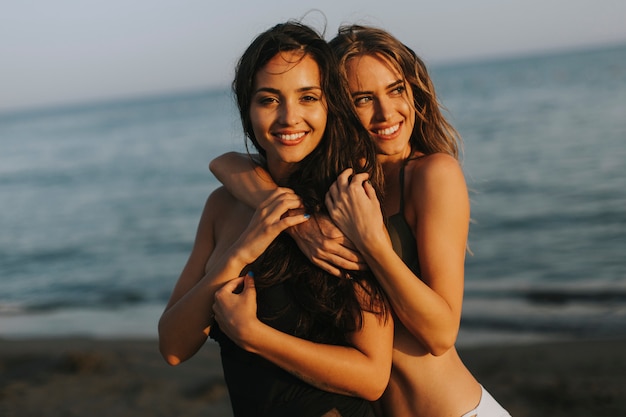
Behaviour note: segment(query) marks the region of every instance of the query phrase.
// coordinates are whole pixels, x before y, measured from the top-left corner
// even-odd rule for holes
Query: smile
[[[386,136],[391,135],[398,131],[400,127],[399,123],[395,125],[384,129],[374,131],[375,134],[382,136]]]
[[[295,141],[305,136],[306,132],[298,132],[300,133],[284,134],[276,134],[277,138],[282,141]]]

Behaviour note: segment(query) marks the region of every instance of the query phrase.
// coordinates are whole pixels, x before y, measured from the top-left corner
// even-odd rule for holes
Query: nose
[[[390,98],[386,96],[377,97],[374,103],[374,116],[377,121],[382,121],[389,120],[393,112],[393,104]]]
[[[289,126],[293,126],[299,123],[300,117],[298,110],[298,106],[294,103],[286,99],[279,107],[278,114],[278,120],[282,125]]]

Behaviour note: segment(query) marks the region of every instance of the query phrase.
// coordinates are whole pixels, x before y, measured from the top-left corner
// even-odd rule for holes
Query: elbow
[[[174,366],[178,365],[185,360],[178,352],[177,354],[176,346],[173,342],[172,338],[167,336],[167,332],[164,330],[162,321],[160,321],[158,326],[159,344],[159,350],[161,355],[167,364]]]
[[[183,362],[182,361],[181,359],[174,355],[168,354],[163,353],[165,352],[161,352],[161,353],[167,364],[171,366],[176,366]]]
[[[224,166],[222,165],[226,163],[227,163],[228,158],[237,153],[233,151],[229,151],[211,160],[209,164],[209,169],[213,175],[217,176],[221,171],[220,167]]]
[[[218,162],[216,160],[221,157],[217,157],[209,162],[209,169],[212,174],[215,175],[217,171]]]
[[[391,374],[391,361],[388,366],[382,367],[376,367],[370,377],[364,379],[369,382],[366,388],[358,395],[360,396],[368,401],[373,402],[381,398],[388,386]],[[382,369],[386,369],[383,372]]]
[[[437,339],[425,344],[430,354],[434,356],[441,356],[447,353],[451,349],[455,346],[456,340],[456,332],[452,333],[447,335],[443,335]]]
[[[381,378],[380,376],[376,376],[372,381],[373,381],[365,392],[361,393],[360,396],[368,401],[373,402],[378,400],[384,393],[388,385],[389,378]]]
[[[438,357],[436,356],[441,356],[443,355],[450,350],[452,346],[447,346],[442,345],[442,346],[431,347],[429,350],[431,354],[432,355]]]
[[[159,350],[161,355],[167,364],[173,366],[179,365],[182,361],[181,359],[167,348],[162,340],[160,340],[159,343]]]
[[[387,386],[387,383],[385,383],[384,386],[380,386],[376,388],[372,388],[369,392],[364,395],[363,396],[364,399],[370,402],[374,402],[380,399],[385,391]]]
[[[193,331],[181,329],[180,323],[169,320],[165,314],[159,321],[158,326],[158,337],[159,351],[164,359],[169,365],[176,366],[189,359],[201,348],[208,338],[209,328],[199,331]]]
[[[160,353],[167,364],[174,366],[178,365],[184,361],[181,356],[176,354],[173,348],[165,341],[163,336],[159,335],[159,349]]]

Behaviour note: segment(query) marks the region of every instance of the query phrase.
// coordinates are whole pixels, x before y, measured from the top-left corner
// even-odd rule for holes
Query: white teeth
[[[285,134],[278,134],[279,139],[286,141],[291,141],[299,139],[305,135],[305,132],[299,132],[301,133]]]
[[[376,134],[383,136],[390,135],[394,133],[399,130],[400,125],[398,124],[388,128],[376,131]]]

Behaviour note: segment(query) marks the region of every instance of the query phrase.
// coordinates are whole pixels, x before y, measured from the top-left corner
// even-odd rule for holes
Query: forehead
[[[346,72],[351,89],[367,87],[370,88],[377,85],[388,85],[404,78],[400,72],[391,60],[381,55],[376,55],[364,54],[349,59],[346,63]]]
[[[255,87],[260,88],[267,84],[301,84],[311,87],[320,85],[320,72],[318,64],[311,56],[301,51],[289,51],[287,52],[280,52],[270,59],[264,66],[259,69],[255,75]]]

